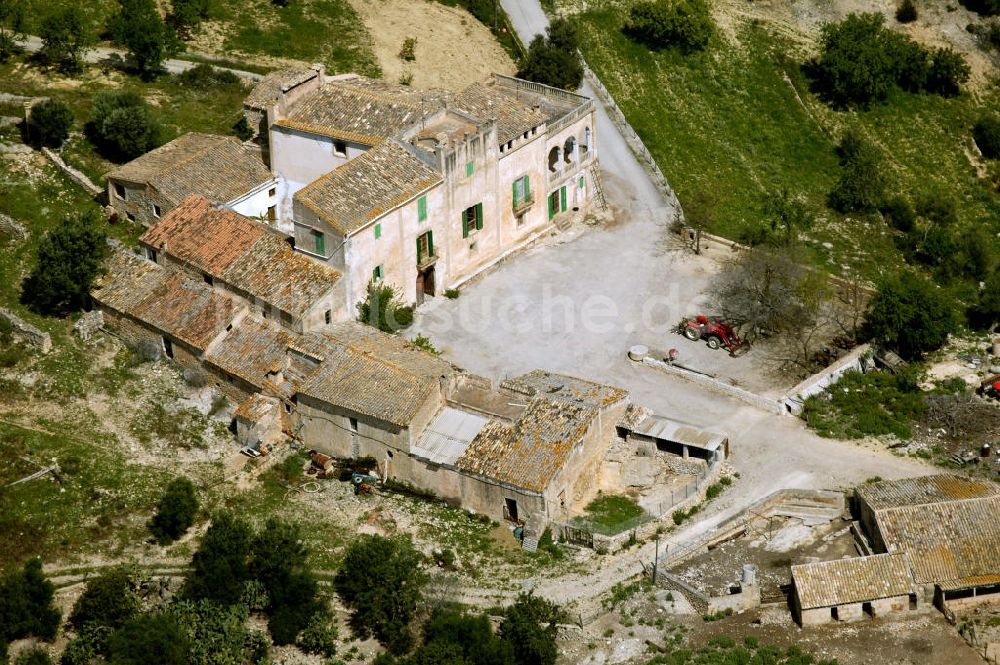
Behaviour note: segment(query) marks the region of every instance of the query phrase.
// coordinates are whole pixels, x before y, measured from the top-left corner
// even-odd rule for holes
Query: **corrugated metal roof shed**
[[[469,444],[479,433],[488,422],[488,418],[450,407],[444,407],[424,431],[416,445],[411,448],[411,454],[437,464],[454,464],[464,453]]]
[[[678,443],[684,445],[714,452],[722,447],[728,437],[723,434],[702,429],[660,416],[650,415],[637,424],[632,431],[637,434],[656,439]]]

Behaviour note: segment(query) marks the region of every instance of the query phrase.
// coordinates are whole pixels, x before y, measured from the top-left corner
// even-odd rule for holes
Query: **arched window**
[[[548,167],[551,172],[555,172],[561,168],[560,160],[561,158],[561,148],[558,146],[554,146],[550,151],[548,157]]]
[[[571,136],[566,139],[564,146],[564,161],[568,164],[573,162],[576,157],[576,139]]]

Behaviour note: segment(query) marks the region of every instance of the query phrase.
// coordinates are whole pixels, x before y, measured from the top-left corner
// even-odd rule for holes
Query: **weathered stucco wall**
[[[333,138],[277,125],[272,125],[269,136],[271,168],[273,172],[284,180],[286,184],[279,205],[283,217],[292,215],[292,197],[296,192],[315,180],[365,152],[370,146],[344,141],[337,141]],[[336,147],[337,143],[344,144],[346,155],[337,154]]]
[[[165,198],[157,191],[146,186],[113,179],[109,179],[107,184],[109,205],[121,216],[140,223],[147,227],[155,225],[161,217],[174,207],[172,203]],[[154,206],[159,206],[159,217],[155,211]]]

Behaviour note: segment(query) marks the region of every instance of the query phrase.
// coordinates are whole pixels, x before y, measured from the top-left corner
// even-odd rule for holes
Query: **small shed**
[[[283,436],[281,424],[281,404],[279,399],[261,394],[256,392],[238,406],[234,414],[238,440],[241,445],[252,449],[262,451],[280,441]]]
[[[792,566],[793,596],[793,611],[801,625],[806,626],[841,621],[855,621],[882,616],[888,613],[916,609],[918,600],[916,585],[905,553],[898,552]]]
[[[728,458],[729,452],[729,440],[727,435],[717,432],[701,429],[691,425],[657,415],[647,415],[637,422],[630,422],[627,416],[618,422],[618,430],[627,440],[652,441],[658,450],[678,455],[684,458],[695,457],[711,461]]]

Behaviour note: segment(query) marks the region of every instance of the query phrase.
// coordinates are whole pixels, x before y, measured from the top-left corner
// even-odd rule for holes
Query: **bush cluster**
[[[884,278],[866,313],[865,328],[868,335],[879,343],[894,349],[905,359],[912,360],[941,347],[958,325],[950,297],[929,280],[912,272],[906,271]]]
[[[35,637],[45,640],[52,640],[56,635],[60,623],[61,613],[53,604],[55,588],[53,584],[44,577],[40,560],[31,558],[20,570],[13,570],[0,578],[0,645],[5,645],[11,641],[28,637]]]
[[[989,16],[1000,15],[1000,0],[960,0],[961,4],[970,10],[985,16]]]
[[[705,50],[715,29],[710,10],[705,0],[646,0],[635,5],[630,9],[628,21],[625,26],[625,33],[654,50],[669,48],[677,48],[684,53]]]
[[[167,545],[179,538],[192,526],[199,507],[195,486],[190,480],[184,477],[179,477],[170,482],[158,506],[157,512],[150,522],[150,529],[154,536],[161,545]]]
[[[906,36],[886,29],[884,15],[869,13],[865,14],[851,14],[841,22],[824,26],[821,41],[821,56],[809,67],[819,92],[839,106],[864,105],[883,99],[896,87],[912,92],[928,92],[948,96],[956,95],[969,77],[970,69],[963,56],[951,49],[945,48],[926,49]]]
[[[841,167],[841,173],[837,183],[829,195],[829,203],[831,207],[843,213],[856,212],[870,212],[879,209],[885,201],[886,180],[881,155],[876,146],[856,129],[851,128],[844,133],[837,150]]]
[[[918,12],[915,4],[913,0],[904,0],[897,6],[896,15],[897,21],[901,23],[910,23],[916,21],[918,17]]]

